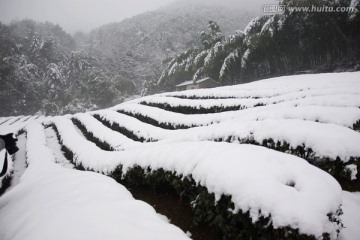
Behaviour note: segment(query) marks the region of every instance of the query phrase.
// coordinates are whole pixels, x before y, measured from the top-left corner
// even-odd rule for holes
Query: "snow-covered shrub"
[[[87,130],[86,126],[83,125],[78,119],[74,118],[71,119],[75,126],[77,126],[85,137],[90,141],[94,142],[98,147],[106,151],[112,151],[114,150],[110,145],[103,141],[102,141],[98,138],[91,132]]]
[[[232,238],[232,236],[259,236],[264,239],[275,238],[285,239],[289,237],[294,239],[335,239],[342,224],[338,220],[340,202],[341,189],[337,182],[326,173],[308,164],[300,158],[259,147],[245,144],[241,145],[209,142],[161,143],[147,143],[139,147],[120,152],[110,152],[102,150],[79,134],[69,118],[63,117],[53,119],[58,130],[61,142],[67,149],[73,153],[73,161],[75,165],[83,166],[87,169],[110,175],[126,184],[138,186],[145,185],[154,189],[171,188],[181,197],[196,205],[196,209],[201,209],[197,218],[199,221],[205,219],[205,223],[215,228],[222,229],[224,225],[235,227],[225,228],[223,233]],[[311,202],[307,201],[308,197],[314,200]],[[250,224],[255,226],[241,228]],[[231,195],[231,201],[225,197]],[[280,203],[272,205],[273,201]],[[304,216],[303,211],[309,212]],[[312,221],[319,216],[319,220]],[[205,214],[202,209],[208,210]],[[226,206],[219,209],[218,206]],[[321,190],[322,194],[317,193]]]
[[[104,118],[97,114],[94,114],[93,116],[102,123],[106,126],[113,130],[118,132],[135,141],[142,142],[148,141],[148,140],[141,136],[139,136],[135,133],[123,127],[119,126],[119,124],[112,122],[114,123],[112,123],[108,121]]]
[[[215,106],[208,108],[206,108],[201,106],[194,108],[196,107],[184,106],[172,106],[168,104],[158,103],[149,102],[145,101],[143,101],[139,103],[148,106],[160,108],[168,111],[185,114],[199,114],[216,113],[228,111],[234,111],[243,109],[244,107],[240,105],[238,106]]]
[[[214,228],[226,239],[288,239],[315,240],[316,237],[298,233],[299,231],[290,227],[273,228],[271,217],[261,217],[255,222],[250,216],[250,212],[235,211],[231,196],[222,195],[217,201],[215,195],[211,193],[204,187],[198,184],[189,176],[184,176],[161,169],[153,171],[150,168],[144,169],[138,166],[129,169],[124,173],[120,165],[110,176],[129,189],[143,187],[150,188],[157,192],[173,193],[183,201],[185,201],[192,207],[193,213],[193,221],[197,224],[205,224],[210,227]],[[340,208],[337,212],[328,214],[330,220],[341,229],[343,224],[339,221],[339,217],[342,213]],[[324,232],[323,239],[326,240],[331,238],[328,234]]]
[[[181,124],[173,125],[175,124],[160,122],[150,117],[143,115],[139,113],[135,113],[119,110],[117,112],[133,117],[145,123],[151,124],[151,125],[165,129],[171,130],[180,129],[187,129],[193,127],[195,126],[188,126]]]

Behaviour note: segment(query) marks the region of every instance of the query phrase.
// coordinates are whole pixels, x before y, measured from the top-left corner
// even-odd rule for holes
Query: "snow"
[[[20,130],[24,129],[24,127],[32,122],[41,122],[43,118],[38,116],[19,116],[17,117],[13,117],[0,125],[0,134],[3,135],[10,133],[14,133],[17,134]]]
[[[128,116],[124,114],[118,113],[114,111],[108,110],[100,110],[93,113],[99,115],[101,119],[108,121],[111,124],[115,123],[122,127],[126,128],[126,129],[131,131],[140,138],[144,138],[148,141],[155,141],[164,138],[168,132],[167,130],[159,128],[157,128],[152,125],[145,123],[142,122],[132,117]]]
[[[345,72],[343,73],[335,73],[313,74],[286,76],[262,80],[250,83],[231,86],[220,87],[215,89],[204,89],[169,93],[159,94],[159,96],[192,96],[196,94],[197,97],[235,97],[239,98],[252,97],[266,97],[294,93],[301,94],[302,91],[308,92],[309,91],[317,91],[323,95],[333,93],[342,93],[346,94],[351,92],[357,95],[360,87],[360,83],[358,80],[360,76],[360,72]]]
[[[241,59],[241,66],[243,69],[246,65],[247,60],[250,53],[250,49],[247,49],[243,55]]]
[[[357,173],[358,173],[357,169],[357,165],[353,164],[350,164],[346,166],[346,169],[350,171],[351,175],[351,177],[350,175],[351,180],[356,180],[357,178]]]
[[[360,157],[360,133],[353,131],[350,129],[331,124],[322,124],[314,122],[294,119],[286,119],[288,120],[278,119],[274,120],[270,119],[261,121],[243,121],[240,126],[237,120],[225,122],[219,124],[201,128],[196,128],[179,131],[170,137],[166,138],[165,141],[202,141],[218,139],[226,139],[229,137],[242,140],[252,139],[260,143],[267,139],[272,139],[276,142],[288,142],[293,149],[299,146],[304,146],[313,150],[316,157],[323,158],[329,158],[334,161],[338,156],[342,161],[347,162],[352,157]],[[328,132],[337,137],[329,137]]]
[[[135,200],[125,188],[106,176],[90,172],[83,172],[64,168],[54,163],[54,156],[46,145],[45,132],[41,125],[29,125],[27,129],[28,138],[27,153],[29,164],[28,168],[22,177],[20,184],[0,198],[0,238],[6,240],[29,239],[27,240],[50,239],[131,239],[190,239],[180,229],[166,222],[156,214],[153,208],[143,202]]]
[[[205,50],[201,52],[195,57],[194,64],[197,65],[201,62],[199,61],[203,61],[205,57],[206,56],[208,55],[210,50]]]
[[[360,235],[360,230],[359,226],[360,218],[360,193],[358,192],[354,192],[354,193],[343,191],[343,203],[342,208],[344,213],[341,218],[343,222],[344,226],[344,228],[341,232],[339,238],[339,240],[358,240]]]
[[[180,84],[176,85],[176,87],[185,86],[192,84],[197,84],[201,83],[210,79],[211,78],[207,77],[205,78],[204,78],[196,80],[186,81]]]
[[[339,184],[328,174],[310,165],[303,159],[256,146],[209,142],[200,142],[196,144],[192,142],[168,143],[151,143],[145,144],[140,147],[122,152],[108,152],[101,150],[93,143],[86,141],[76,130],[68,118],[58,117],[53,120],[62,138],[62,142],[75,154],[74,160],[86,168],[92,169],[106,174],[114,170],[120,163],[125,171],[135,166],[140,166],[146,169],[149,167],[153,170],[162,169],[186,176],[191,175],[197,183],[207,188],[210,193],[214,193],[218,200],[222,194],[231,195],[235,205],[235,210],[250,211],[251,218],[255,221],[261,216],[271,216],[272,222],[275,227],[284,227],[289,225],[298,229],[302,233],[319,236],[324,232],[328,232],[335,236],[336,227],[328,221],[327,213],[336,211],[341,202],[341,189]],[[285,185],[291,181],[295,181],[295,188]]]
[[[235,205],[234,214],[238,211],[248,212],[254,223],[262,216],[271,218],[271,222],[275,228],[290,226],[302,233],[312,235],[320,239],[324,232],[330,233],[332,239],[336,239],[337,226],[329,221],[327,213],[335,213],[342,204],[344,214],[341,218],[345,226],[338,240],[356,240],[360,234],[357,226],[360,214],[360,193],[343,192],[337,181],[327,173],[311,165],[304,159],[264,147],[240,143],[252,140],[261,144],[266,139],[289,144],[291,148],[302,147],[312,149],[315,158],[339,159],[344,162],[360,157],[360,132],[353,129],[360,119],[360,72],[346,73],[314,74],[279,77],[241,85],[159,94],[129,101],[108,109],[58,117],[20,116],[0,119],[0,134],[25,130],[27,135],[19,135],[20,152],[15,157],[13,186],[0,199],[0,239],[175,239],[188,239],[189,235],[168,223],[168,219],[161,216],[145,203],[134,200],[126,189],[109,178],[96,173],[76,171],[63,154],[60,143],[65,146],[74,154],[74,162],[98,173],[109,174],[121,164],[125,172],[135,166],[153,170],[164,169],[180,176],[191,176],[197,184],[206,187],[209,193],[214,193],[217,201],[223,194],[230,196]],[[239,107],[241,110],[202,114],[182,114],[142,104],[142,102],[187,108]],[[72,119],[78,120],[95,137],[111,146],[116,151],[104,151],[86,139],[77,127],[73,124]],[[189,129],[168,130],[146,123],[128,115],[116,112],[118,110],[150,118],[161,123],[176,127],[182,125]],[[111,123],[115,123],[140,138],[145,139],[144,143],[133,140],[118,132],[112,130],[96,119],[94,114]],[[357,166],[350,162],[345,166],[351,173],[352,180],[356,178]],[[59,144],[55,131],[51,128],[44,129],[43,125],[55,124],[60,136]],[[233,143],[214,142],[221,139],[229,139]],[[29,165],[25,170],[25,158]]]
[[[256,105],[266,103],[266,101],[255,99],[224,99],[224,101],[216,100],[192,100],[167,97],[155,97],[151,98],[147,97],[142,99],[146,103],[160,104],[175,107],[183,106],[190,107],[197,109],[201,107],[207,109],[218,106],[227,107],[234,107],[245,108],[241,111],[228,111],[219,113],[209,114],[186,115],[177,113],[170,112],[157,108],[150,107],[145,105],[132,103],[122,104],[111,109],[116,110],[120,110],[136,114],[141,114],[152,118],[160,122],[166,122],[174,125],[178,124],[189,125],[207,125],[212,123],[237,118],[235,119],[251,120],[275,118],[296,119],[301,119],[335,124],[352,128],[355,123],[360,119],[360,109],[355,107],[327,106],[320,106],[308,104],[303,100],[292,103],[292,101],[282,102],[276,104],[272,104],[264,106],[255,107]],[[319,103],[319,99],[317,99],[316,103]]]
[[[258,17],[249,22],[247,26],[246,26],[243,31],[247,36],[253,28],[258,25],[261,18],[262,17]]]
[[[186,86],[194,83],[194,81],[190,80],[188,81],[186,81],[180,84],[176,85],[176,87]]]
[[[276,141],[290,143],[291,147],[305,146],[312,149],[317,157],[335,159],[339,156],[345,163],[352,157],[359,157],[359,133],[351,130],[360,121],[360,72],[345,73],[314,74],[279,77],[241,85],[211,89],[205,89],[159,94],[138,99],[115,106],[109,110],[119,110],[133,114],[151,118],[160,123],[175,126],[186,126],[193,129],[171,131],[152,126],[130,117],[121,117],[114,113],[106,112],[108,121],[116,120],[120,125],[139,134],[149,140],[182,141],[200,141],[213,140],[217,138],[227,139],[229,137],[236,139],[244,140],[255,137],[259,143],[270,138]],[[210,109],[214,107],[237,107],[243,110],[206,114],[182,114],[140,104],[143,102],[150,104],[160,104],[172,107],[185,107]],[[178,98],[178,96],[189,97],[195,96],[200,97],[217,97],[222,99],[188,99]]]
[[[73,116],[76,120],[80,121],[82,125],[86,126],[87,130],[88,131],[92,133],[101,141],[106,143],[111,146],[114,150],[122,150],[129,147],[136,145],[137,143],[121,134],[106,127],[100,122],[90,115],[84,113],[80,113]]]
[[[62,152],[60,143],[58,142],[55,130],[51,127],[49,127],[45,129],[46,137],[46,142],[48,147],[53,151],[56,163],[66,168],[70,168],[70,169],[74,168],[74,166],[70,161],[66,159]]]
[[[238,57],[238,52],[239,50],[237,49],[235,50],[228,55],[225,59],[223,64],[220,70],[219,76],[219,80],[220,79],[224,76],[225,72],[228,67],[228,65]]]
[[[135,104],[129,105],[125,104],[116,109],[128,110],[134,113],[141,113],[161,122],[166,123],[166,122],[191,126],[191,124],[197,125],[206,124],[213,122],[221,122],[207,126],[181,130],[168,130],[159,128],[125,115],[107,110],[96,112],[111,122],[115,122],[124,127],[130,130],[149,141],[154,140],[161,140],[174,142],[183,141],[204,141],[218,139],[226,139],[231,138],[244,140],[253,139],[260,143],[267,139],[272,139],[276,142],[287,142],[294,149],[300,146],[304,146],[313,150],[316,157],[323,158],[329,158],[333,160],[339,157],[342,161],[346,162],[352,157],[360,157],[360,133],[359,133],[348,128],[360,118],[359,109],[351,108],[340,108],[308,106],[308,107],[269,109],[262,107],[227,113],[229,114],[222,113],[216,118],[210,114],[191,116],[168,112],[163,110]],[[240,115],[230,118],[230,114],[235,115],[235,113]],[[229,120],[224,120],[223,115],[227,116]],[[329,137],[329,133],[337,137]]]
[[[274,30],[274,28],[275,16],[273,16],[267,20],[262,27],[260,33],[263,34],[265,33],[263,32],[269,32],[271,36],[273,36]]]

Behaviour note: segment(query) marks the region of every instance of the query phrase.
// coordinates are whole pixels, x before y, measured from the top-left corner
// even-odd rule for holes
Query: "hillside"
[[[174,90],[174,86],[187,80],[197,80],[206,77],[210,77],[222,85],[233,85],[278,76],[305,73],[360,71],[360,35],[358,30],[360,17],[360,1],[327,1],[326,5],[334,9],[353,9],[350,11],[326,12],[292,11],[291,9],[311,8],[313,6],[323,6],[325,1],[301,1],[283,0],[279,3],[285,7],[285,11],[270,15],[260,15],[253,19],[246,27],[227,35],[220,32],[216,23],[209,24],[209,31],[201,36],[201,42],[194,47],[190,47],[176,55],[167,65],[159,79],[148,84],[153,92]]]
[[[217,6],[209,6],[202,4],[191,3],[185,4],[174,3],[155,11],[144,13],[121,22],[108,24],[92,31],[89,36],[89,45],[85,46],[100,55],[104,55],[115,62],[118,73],[124,73],[129,78],[141,86],[146,81],[154,80],[159,78],[162,70],[172,57],[190,47],[198,45],[200,40],[200,33],[207,29],[208,21],[212,20],[218,23],[225,35],[229,34],[237,30],[242,30],[255,15],[254,13],[250,13],[239,9],[233,9]]]
[[[313,74],[274,78],[247,84],[225,87],[158,94],[126,102],[108,109],[57,117],[29,116],[6,117],[0,118],[0,134],[14,132],[18,134],[20,151],[16,155],[6,178],[2,180],[2,190],[11,187],[0,199],[0,239],[36,239],[40,236],[53,239],[77,239],[82,235],[86,239],[120,239],[138,239],[144,236],[148,239],[185,239],[210,239],[197,234],[196,226],[183,227],[184,222],[206,225],[213,238],[246,239],[262,238],[271,239],[325,239],[356,240],[360,233],[356,224],[360,219],[360,184],[359,180],[360,138],[360,72],[347,73]],[[171,223],[182,227],[182,231],[165,221],[163,216],[157,216],[150,206],[134,199],[128,191],[137,196],[147,198],[140,193],[145,189],[160,199],[176,199],[176,205],[185,204],[192,212],[192,218],[177,220],[176,216],[185,214],[170,209]],[[155,200],[154,206],[157,210],[167,207],[162,205],[162,200]],[[115,179],[118,184],[107,177]]]
[[[15,21],[8,25],[0,24],[0,78],[2,89],[0,93],[0,101],[7,102],[2,108],[1,116],[25,114],[42,114],[51,115],[82,111],[110,106],[119,102],[130,94],[135,94],[134,84],[126,79],[120,79],[112,70],[111,65],[106,59],[98,58],[83,50],[77,50],[74,38],[65,32],[60,26],[47,22],[41,23],[26,19],[19,21]]]
[[[206,28],[208,20],[213,19],[219,21],[225,32],[231,32],[244,27],[253,15],[243,11],[211,6],[191,5],[171,5],[156,11],[148,12],[120,22],[106,25],[92,31],[89,35],[80,33],[70,36],[59,26],[49,22],[41,23],[28,19],[13,22],[7,25],[0,24],[0,79],[3,89],[0,93],[0,100],[8,103],[2,110],[2,116],[24,114],[42,114],[51,115],[71,113],[108,107],[121,102],[125,99],[134,95],[139,95],[146,80],[158,79],[164,66],[169,58],[189,47],[197,44],[200,32]]]

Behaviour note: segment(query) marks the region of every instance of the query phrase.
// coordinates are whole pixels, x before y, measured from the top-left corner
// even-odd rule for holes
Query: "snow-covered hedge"
[[[315,106],[317,105],[303,106],[294,106],[288,102],[284,102],[276,105],[264,106],[260,106],[256,108],[251,108],[238,111],[234,111],[211,114],[206,114],[188,115],[171,112],[154,107],[145,106],[140,104],[126,103],[111,109],[134,116],[139,116],[144,119],[150,119],[158,125],[169,125],[169,129],[177,129],[177,126],[183,126],[179,128],[188,128],[198,126],[204,126],[216,123],[233,119],[240,121],[276,119],[298,119],[323,123],[330,123],[351,128],[358,126],[360,118],[360,109],[357,107]]]
[[[360,165],[360,133],[346,127],[335,124],[326,124],[313,121],[308,121],[293,119],[271,118],[259,121],[261,119],[247,121],[243,120],[239,122],[237,118],[230,120],[207,126],[188,129],[171,130],[163,129],[140,120],[110,110],[96,111],[96,117],[106,125],[114,130],[123,133],[128,137],[136,141],[147,142],[159,141],[168,142],[177,142],[190,141],[194,142],[203,141],[233,142],[238,143],[245,143],[259,145],[279,151],[292,154],[305,159],[311,163],[330,173],[338,179],[344,180],[344,188],[351,181],[357,179],[351,178],[351,172],[347,166],[351,164]],[[93,129],[93,134],[101,136],[102,133]],[[336,137],[331,138],[327,137],[330,132]],[[307,115],[310,117],[312,113],[308,111]],[[341,123],[341,118],[337,120]],[[344,125],[346,121],[342,121]]]
[[[212,99],[235,98],[268,98],[283,95],[288,95],[290,99],[292,94],[308,94],[304,92],[307,92],[312,95],[303,95],[305,98],[316,95],[329,95],[340,94],[351,95],[358,94],[358,90],[360,86],[359,79],[360,72],[344,72],[340,73],[310,74],[300,75],[296,75],[277,77],[240,85],[220,87],[215,89],[208,89],[192,90],[177,92],[159,94],[155,96],[178,97],[196,99]],[[351,104],[359,103],[358,101]],[[137,102],[142,100],[136,100]]]
[[[341,189],[338,183],[328,174],[312,166],[302,159],[261,147],[243,144],[241,145],[224,143],[206,142],[157,143],[147,143],[136,148],[121,152],[110,152],[99,149],[95,144],[88,141],[77,131],[69,118],[60,117],[53,120],[57,129],[63,145],[73,153],[73,159],[76,164],[81,164],[84,168],[108,174],[112,174],[117,169],[121,168],[121,176],[124,177],[139,166],[146,175],[163,171],[167,174],[171,174],[181,180],[188,179],[194,183],[194,187],[205,190],[204,200],[213,196],[213,202],[206,201],[212,206],[216,208],[215,202],[219,202],[224,196],[230,196],[233,207],[231,211],[221,214],[233,214],[245,220],[247,214],[249,222],[243,220],[243,224],[253,224],[260,223],[259,226],[277,229],[284,234],[304,235],[320,238],[324,234],[335,240],[339,226],[337,218],[341,201]],[[199,208],[203,205],[199,202]]]
[[[82,131],[85,136],[85,133],[89,139],[90,137],[92,141],[97,143],[99,147],[105,150],[123,150],[131,147],[136,145],[136,142],[130,139],[124,135],[110,129],[90,115],[84,113],[80,113],[73,116],[72,120],[77,127]],[[96,131],[96,135],[92,134]]]
[[[155,107],[163,109],[167,111],[168,111],[185,114],[204,114],[222,112],[230,111],[234,111],[244,109],[244,107],[240,105],[229,106],[217,105],[207,108],[205,108],[201,106],[191,107],[193,106],[173,106],[166,102],[164,103],[159,103],[153,102],[143,101],[139,104],[146,105],[151,107]],[[165,101],[168,99],[164,99]]]
[[[110,109],[122,114],[116,115],[108,110],[96,112],[98,119],[114,130],[125,129],[143,142],[156,141],[174,142],[193,141],[222,141],[255,144],[301,157],[330,173],[342,182],[344,187],[359,180],[356,172],[360,172],[360,136],[359,131],[360,127],[360,72],[347,73],[317,74],[280,77],[246,84],[209,89],[203,89],[159,94],[145,97],[120,104]]]
[[[45,133],[43,127],[38,124],[27,126],[27,159],[29,166],[21,178],[21,182],[9,192],[0,198],[0,239],[26,240],[51,239],[57,240],[66,239],[85,239],[89,240],[106,239],[148,239],[152,240],[165,239],[188,240],[188,236],[177,227],[170,224],[157,214],[151,206],[143,202],[134,199],[130,193],[125,188],[110,178],[96,173],[78,171],[62,167],[55,163],[54,154],[46,145]]]

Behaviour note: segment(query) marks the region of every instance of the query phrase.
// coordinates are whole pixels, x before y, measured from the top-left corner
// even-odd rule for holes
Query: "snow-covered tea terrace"
[[[124,103],[109,109],[56,117],[30,116],[6,117],[0,118],[0,134],[12,132],[17,133],[20,151],[16,153],[6,178],[2,179],[2,188],[5,192],[0,198],[0,240],[77,239],[190,239],[192,234],[171,224],[167,218],[157,213],[149,204],[135,199],[125,187],[141,184],[151,187],[157,184],[166,184],[191,204],[196,219],[218,230],[229,239],[255,239],[259,237],[266,239],[328,239],[359,240],[360,204],[359,169],[360,147],[360,72],[353,72],[279,77],[241,85],[199,90],[166,93],[145,97]]]

